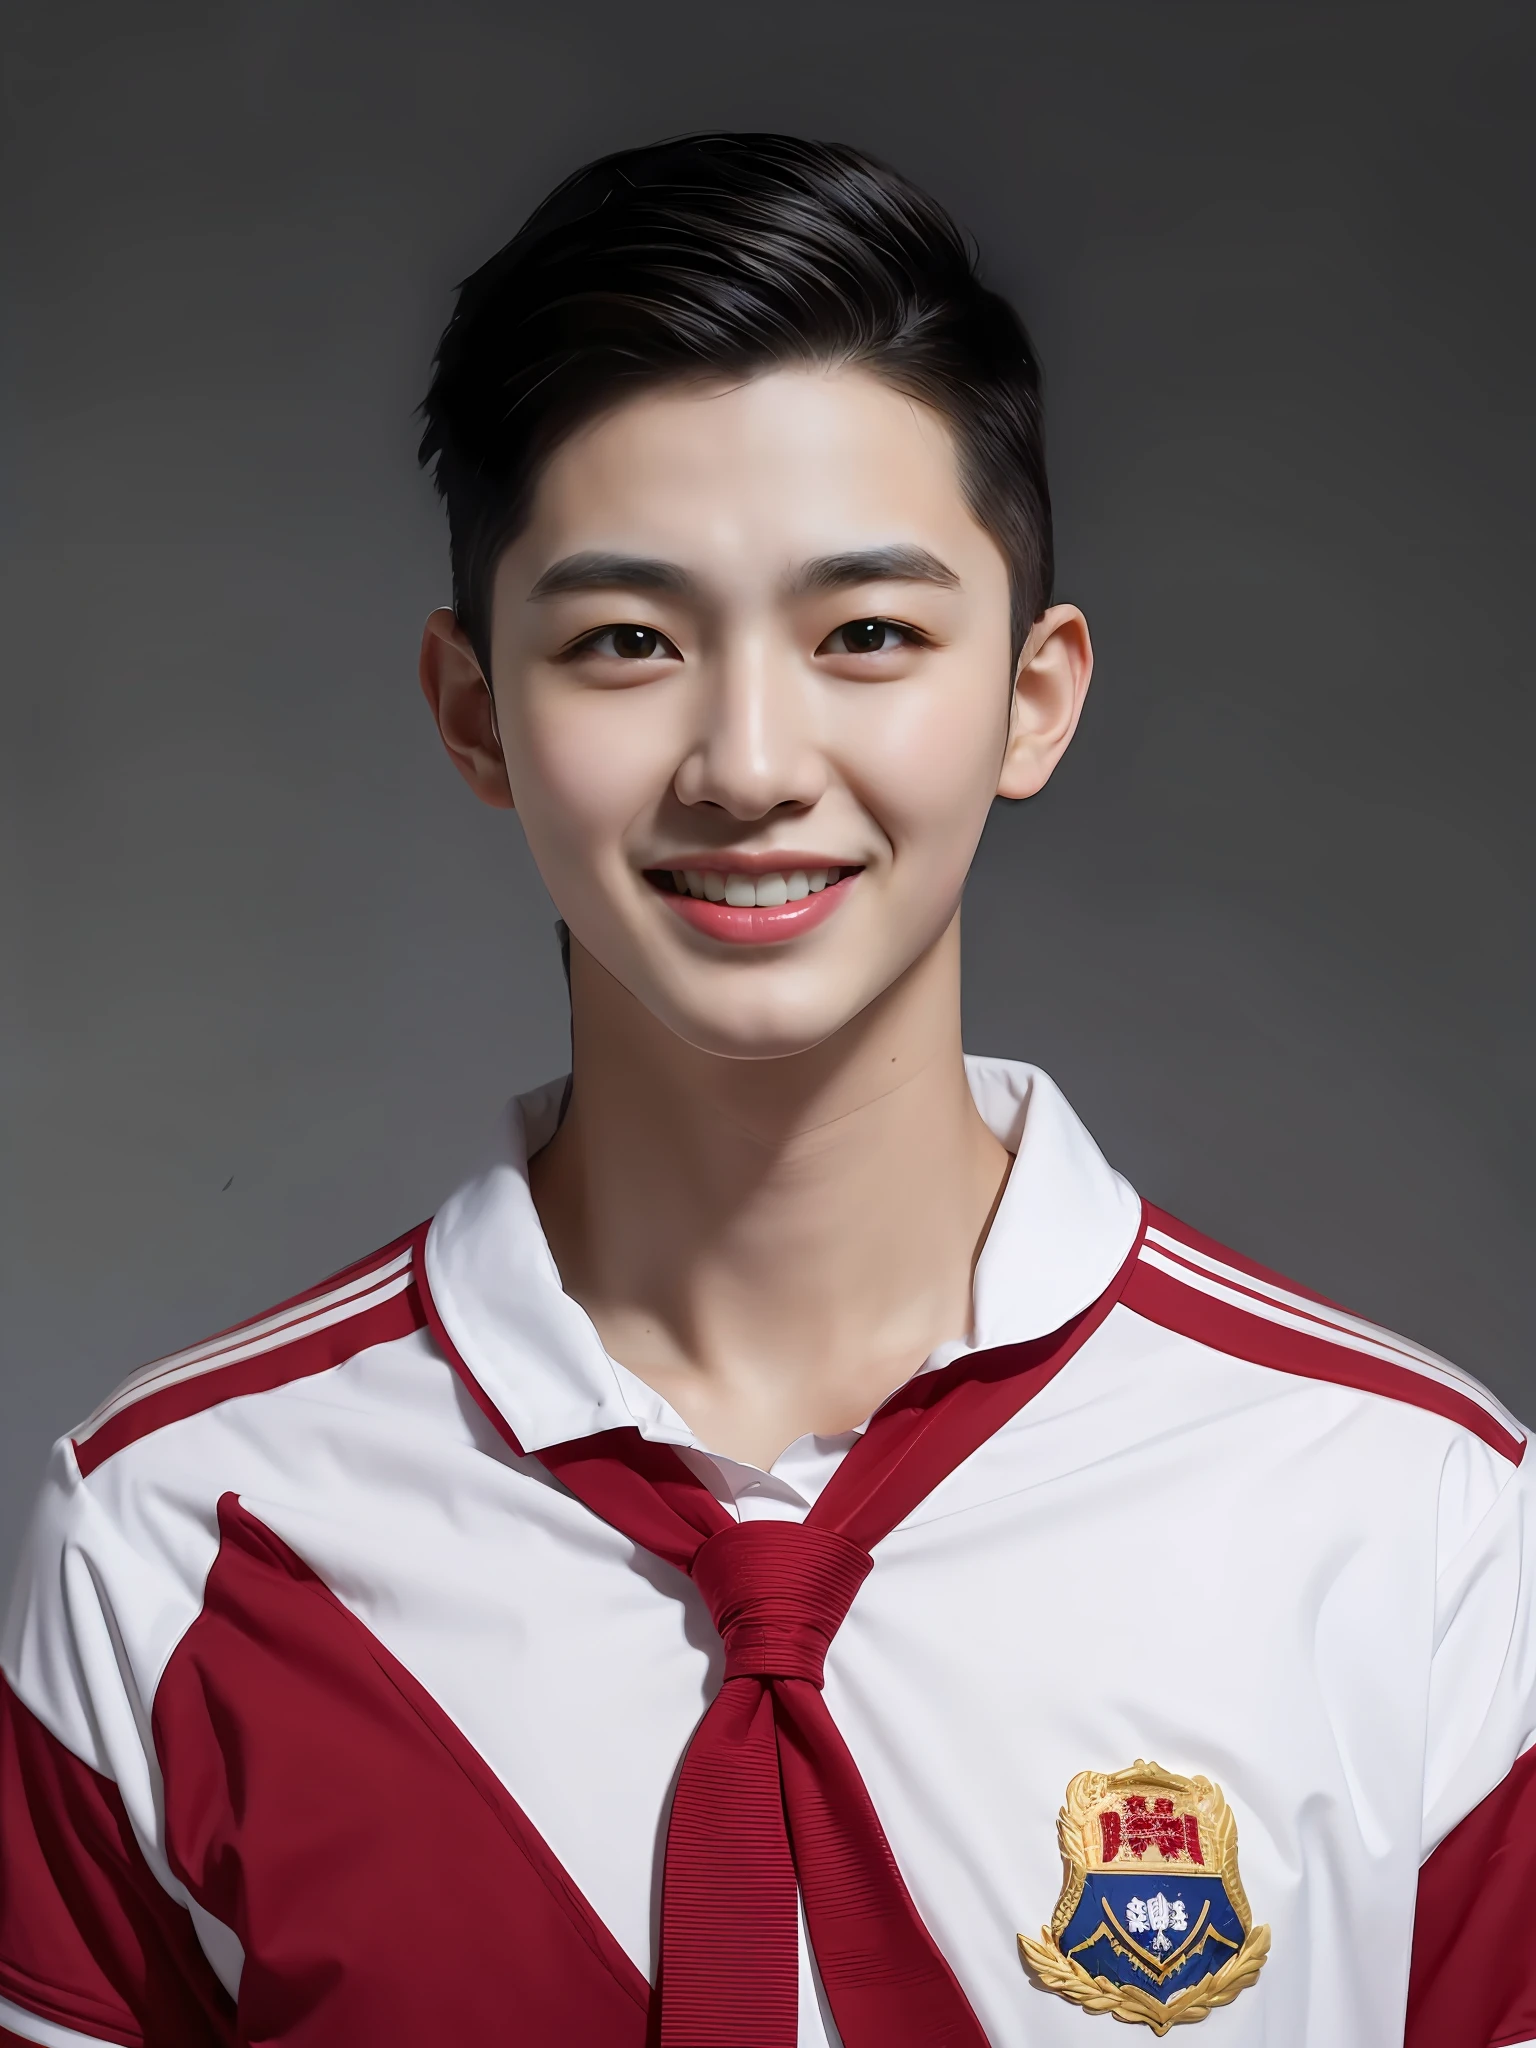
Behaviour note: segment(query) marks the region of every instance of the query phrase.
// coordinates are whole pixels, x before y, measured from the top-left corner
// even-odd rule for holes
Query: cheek
[[[845,752],[858,793],[891,842],[896,857],[919,851],[946,880],[954,868],[965,869],[994,796],[1007,732],[1007,701],[1003,690],[984,690],[957,677],[950,688],[942,681],[907,694],[897,690],[857,708],[858,735],[851,737]]]
[[[641,690],[630,697],[531,693],[508,734],[509,769],[514,799],[540,866],[546,855],[565,861],[578,855],[588,864],[619,849],[635,820],[650,813],[671,782],[664,722]]]

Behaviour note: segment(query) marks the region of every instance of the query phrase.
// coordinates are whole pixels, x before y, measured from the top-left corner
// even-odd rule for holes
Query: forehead
[[[952,434],[941,415],[860,369],[810,367],[776,371],[741,382],[670,385],[637,396],[582,428],[557,450],[540,478],[516,553],[530,569],[578,546],[635,550],[723,570],[751,561],[765,569],[871,542],[914,541],[946,560],[998,553],[966,503]]]

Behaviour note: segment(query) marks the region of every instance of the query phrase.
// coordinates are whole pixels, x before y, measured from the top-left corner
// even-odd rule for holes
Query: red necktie
[[[873,1562],[870,1550],[955,1468],[1031,1399],[1107,1316],[1134,1264],[1135,1248],[1103,1297],[1059,1330],[1035,1342],[969,1354],[950,1367],[914,1378],[880,1409],[802,1523],[736,1522],[672,1449],[624,1428],[539,1451],[538,1459],[601,1518],[693,1579],[719,1630],[726,1652],[723,1682],[690,1741],[677,1782],[665,1850],[659,1983],[661,2048],[795,2048],[797,2033],[797,1882],[817,1963],[844,2048],[986,2048],[986,2034],[908,1894],[863,1780],[822,1699],[824,1656]]]

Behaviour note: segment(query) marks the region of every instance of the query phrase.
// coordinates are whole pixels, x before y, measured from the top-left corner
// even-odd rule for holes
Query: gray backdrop
[[[4,388],[5,1186],[0,1572],[8,1565],[46,1445],[130,1367],[293,1292],[425,1215],[472,1161],[501,1097],[561,1066],[565,1020],[551,915],[513,824],[474,805],[441,754],[413,683],[419,620],[446,592],[444,533],[414,461],[412,416],[453,283],[500,242],[553,180],[593,153],[701,125],[783,127],[862,143],[931,185],[980,237],[992,276],[1021,300],[1046,359],[1064,594],[1088,609],[1101,661],[1081,739],[1049,793],[990,827],[969,900],[969,1042],[1047,1065],[1139,1187],[1196,1224],[1458,1358],[1527,1412],[1536,1407],[1526,1248],[1531,1213],[1530,498],[1532,10],[1525,6],[796,0],[609,3],[13,0],[4,13]]]

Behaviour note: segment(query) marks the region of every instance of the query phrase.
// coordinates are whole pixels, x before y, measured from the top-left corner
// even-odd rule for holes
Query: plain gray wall
[[[412,1224],[462,1175],[503,1095],[561,1067],[565,1019],[551,915],[513,824],[473,805],[440,752],[413,683],[419,620],[446,592],[444,532],[413,458],[413,412],[454,281],[497,246],[554,179],[594,153],[697,126],[780,126],[864,144],[932,186],[980,238],[991,275],[1022,302],[1046,360],[1064,594],[1089,610],[1101,662],[1082,736],[1052,789],[988,830],[968,909],[970,1043],[1046,1064],[1142,1191],[1220,1237],[1458,1358],[1527,1412],[1536,1407],[1531,1334],[1531,192],[1532,9],[1475,5],[859,4],[409,5],[322,0],[110,6],[51,0],[5,13],[4,620],[6,1217],[0,1570],[8,1563],[48,1442],[136,1362],[254,1312]]]

